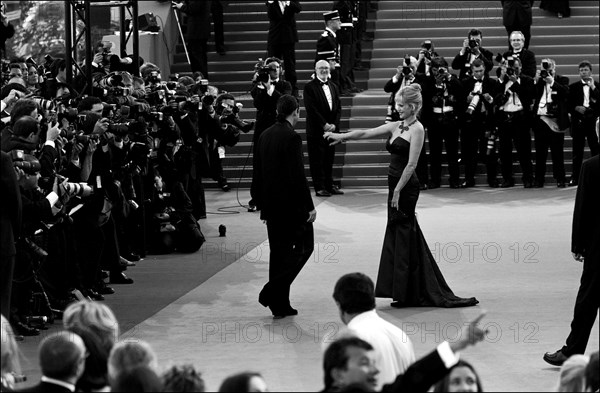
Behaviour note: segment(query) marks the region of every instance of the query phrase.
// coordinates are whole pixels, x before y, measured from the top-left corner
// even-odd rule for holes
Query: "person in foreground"
[[[391,122],[373,129],[357,130],[343,134],[325,133],[324,137],[330,141],[332,145],[351,140],[388,137],[386,148],[392,154],[388,175],[388,219],[376,286],[376,297],[393,298],[392,307],[432,306],[437,307],[464,307],[478,304],[477,298],[458,298],[448,286],[424,238],[415,216],[415,210],[420,190],[420,186],[415,170],[424,141],[424,128],[416,118],[422,106],[421,87],[415,83],[401,88],[395,97],[396,107],[401,120],[397,122]]]
[[[269,266],[269,281],[260,292],[259,301],[264,307],[269,307],[275,319],[299,314],[297,310],[291,307],[289,298],[291,285],[311,255],[314,249],[314,231],[313,226],[317,213],[314,206],[304,171],[301,136],[293,130],[299,118],[299,105],[295,97],[287,94],[279,98],[277,105],[277,123],[264,131],[259,140],[254,162],[254,178],[251,188],[251,196],[257,207],[261,212],[261,219],[266,221],[270,249]]]
[[[600,206],[597,202],[600,198],[600,156],[597,155],[583,162],[578,183],[573,217],[571,249],[575,260],[584,264],[579,289],[576,300],[573,319],[571,323],[571,331],[564,346],[554,353],[544,353],[543,360],[554,366],[560,366],[571,356],[577,354],[584,354],[600,307],[600,301],[597,295],[600,287],[600,244],[598,240],[600,236]],[[596,125],[596,136],[600,138],[598,119]]]
[[[375,358],[375,352],[371,344],[357,337],[343,337],[333,342],[325,351],[323,361],[325,392],[352,391],[376,391],[377,387],[379,370]],[[449,374],[454,367],[460,362],[458,353],[470,345],[474,345],[485,338],[486,332],[477,326],[479,322],[484,316],[486,312],[483,312],[470,323],[465,324],[458,339],[452,342],[444,341],[434,350],[412,365],[403,373],[398,375],[393,383],[384,385],[381,392],[427,392],[431,386]]]

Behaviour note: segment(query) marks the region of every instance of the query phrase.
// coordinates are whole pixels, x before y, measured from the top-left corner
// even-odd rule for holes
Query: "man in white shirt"
[[[369,277],[361,273],[350,273],[341,277],[336,284],[333,296],[340,313],[340,318],[348,328],[348,333],[366,341],[373,346],[375,361],[379,370],[377,390],[381,389],[383,385],[392,383],[399,374],[403,374],[415,360],[413,345],[406,333],[396,326],[379,317],[375,309],[375,297],[374,284]]]

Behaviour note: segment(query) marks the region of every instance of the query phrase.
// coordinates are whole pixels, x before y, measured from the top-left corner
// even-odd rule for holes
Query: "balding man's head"
[[[315,73],[318,78],[323,81],[327,81],[330,76],[331,67],[329,62],[325,60],[320,60],[316,63],[315,68]]]
[[[66,331],[61,331],[47,337],[41,342],[39,350],[39,358],[42,374],[47,377],[73,383],[81,376],[85,368],[86,348],[82,338],[78,335],[74,333]]]

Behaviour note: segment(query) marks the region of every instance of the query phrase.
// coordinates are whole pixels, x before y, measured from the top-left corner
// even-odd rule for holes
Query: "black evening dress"
[[[391,209],[390,202],[395,188],[408,162],[410,146],[410,142],[400,137],[396,137],[392,142],[387,141],[386,148],[391,154],[391,159],[388,176],[389,193],[388,198],[388,219],[381,257],[376,287],[376,297],[393,298],[395,307],[414,307],[418,306],[441,307],[463,307],[476,305],[478,301],[473,297],[469,298],[462,298],[455,296],[445,280],[425,240],[415,216],[415,210],[420,190],[417,175],[413,175],[400,193],[399,209]]]

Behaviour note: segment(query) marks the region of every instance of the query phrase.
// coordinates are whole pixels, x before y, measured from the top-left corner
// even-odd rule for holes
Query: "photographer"
[[[533,188],[533,170],[531,162],[531,112],[535,97],[535,86],[532,78],[526,75],[521,74],[521,61],[517,58],[509,57],[501,64],[500,68],[497,91],[494,103],[497,109],[496,118],[499,134],[499,151],[503,180],[501,188],[513,187],[515,183],[513,176],[513,143],[516,148],[523,175],[522,180],[525,188]]]
[[[408,55],[403,59],[403,63],[397,67],[395,75],[388,81],[384,87],[385,93],[390,93],[390,97],[388,101],[388,108],[386,118],[386,123],[391,122],[399,121],[398,113],[395,107],[395,94],[403,87],[415,83],[417,83],[423,87],[425,80],[425,75],[423,74],[417,73],[417,60],[413,57],[409,57]]]
[[[60,98],[66,95],[73,97],[77,97],[78,93],[72,85],[67,82],[66,69],[66,61],[63,59],[55,59],[51,66],[52,79],[46,79],[43,90],[44,92],[44,98],[49,99]]]
[[[495,142],[497,137],[495,130],[493,98],[496,94],[497,83],[487,75],[484,61],[476,58],[471,64],[471,70],[468,76],[462,80],[464,91],[469,92],[466,98],[467,109],[461,117],[462,121],[460,141],[461,141],[461,157],[465,167],[465,180],[461,187],[466,188],[475,186],[475,176],[479,157],[484,157],[487,169],[487,182],[490,187],[498,187],[497,177],[497,159]]]
[[[594,80],[592,72],[592,64],[586,60],[579,63],[579,75],[581,80],[574,83],[569,86],[568,102],[568,109],[571,115],[571,135],[573,139],[573,172],[569,184],[571,186],[577,186],[582,162],[583,162],[585,143],[587,139],[591,156],[596,156],[599,152],[599,147],[598,140],[595,133],[595,124],[596,120],[600,114],[600,83]]]
[[[439,57],[438,53],[435,51],[433,42],[430,40],[425,40],[421,45],[421,47],[417,57],[417,72],[426,76],[430,76],[430,65],[433,58]]]
[[[553,174],[559,188],[564,188],[566,184],[566,179],[564,163],[564,134],[570,125],[567,102],[568,96],[568,78],[566,83],[560,83],[564,78],[557,75],[555,61],[551,59],[543,59],[536,86],[536,99],[534,107],[535,118],[533,127],[535,139],[536,159],[534,187],[539,188],[544,186],[546,170],[546,158],[550,147],[553,165]]]
[[[468,34],[468,38],[463,41],[463,46],[460,51],[455,57],[452,63],[452,69],[459,70],[459,80],[471,75],[472,66],[471,65],[475,59],[479,59],[483,61],[485,68],[485,72],[486,76],[493,67],[493,53],[482,47],[482,39],[483,35],[481,31],[477,29],[471,29]]]
[[[495,61],[500,62],[510,57],[519,59],[521,66],[522,74],[535,79],[537,68],[536,55],[525,46],[525,37],[521,31],[513,31],[510,35],[510,41],[511,49],[503,54],[501,57],[497,56]]]
[[[276,58],[270,57],[263,62],[256,63],[256,70],[251,91],[254,105],[257,111],[253,137],[253,157],[256,153],[259,138],[263,131],[275,124],[277,113],[276,111],[277,103],[280,97],[287,94],[292,94],[292,88],[291,84],[282,78],[282,61]],[[249,211],[256,211],[256,206],[251,199],[249,203]]]
[[[451,188],[460,188],[458,156],[459,138],[459,127],[458,116],[464,109],[464,94],[462,84],[453,74],[449,73],[446,60],[440,56],[431,60],[431,74],[426,80],[422,118],[427,126],[430,154],[430,179],[429,188],[439,188],[441,184],[442,162],[442,150],[445,143],[449,175],[449,184]]]

